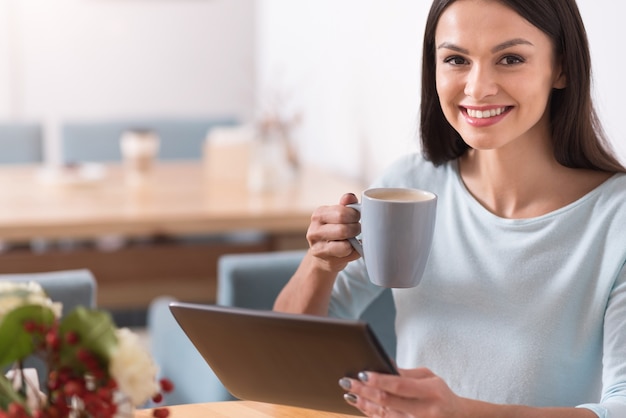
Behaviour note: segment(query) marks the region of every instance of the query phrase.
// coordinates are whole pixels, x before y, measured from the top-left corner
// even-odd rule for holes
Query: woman
[[[426,23],[423,56],[421,131],[423,156],[410,154],[390,167],[374,186],[412,187],[431,190],[439,196],[435,236],[425,275],[416,289],[394,289],[400,377],[363,371],[357,379],[341,378],[346,400],[367,415],[375,417],[515,417],[626,418],[626,174],[604,140],[590,98],[590,59],[585,31],[574,0],[435,0]],[[314,213],[307,235],[310,247],[303,261],[276,301],[275,310],[356,317],[382,289],[369,283],[363,262],[346,239],[359,234],[358,213],[345,205],[356,202],[356,196],[347,193],[336,206],[319,207]]]

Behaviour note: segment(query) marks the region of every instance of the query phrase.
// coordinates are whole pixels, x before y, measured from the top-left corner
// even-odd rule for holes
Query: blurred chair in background
[[[190,342],[171,314],[168,306],[174,299],[170,297],[163,297],[152,301],[148,311],[148,331],[153,355],[160,368],[161,374],[172,380],[176,386],[174,393],[167,395],[165,401],[168,405],[234,400]],[[224,255],[219,259],[218,272],[217,304],[267,310],[272,309],[274,301],[279,292],[295,271],[304,255],[304,251],[282,251],[265,253]],[[395,358],[396,341],[394,328],[395,308],[390,291],[386,290],[380,297],[371,304],[361,318],[369,323],[391,357]],[[244,349],[253,350],[253,346]]]
[[[89,270],[83,269],[77,270],[66,270],[49,272],[37,273],[0,274],[0,281],[23,282],[36,282],[40,284],[44,290],[53,301],[62,303],[63,309],[62,314],[64,315],[70,312],[76,307],[81,306],[92,308],[96,307],[96,296],[97,284],[93,275]],[[37,370],[40,386],[42,388],[47,380],[45,374],[45,366],[41,360],[33,357],[26,360],[25,363],[26,367],[32,367]]]
[[[2,122],[0,125],[0,165],[37,164],[42,163],[44,159],[44,149],[42,129],[41,124],[34,122]],[[0,240],[0,252],[6,251],[14,247]]]
[[[0,164],[22,164],[39,163],[43,162],[44,154],[44,149],[42,131],[41,125],[37,123],[29,123],[5,122],[0,124]]]
[[[203,145],[209,131],[215,127],[222,126],[235,126],[237,122],[235,118],[225,117],[219,118],[176,119],[172,118],[152,118],[132,120],[86,121],[67,122],[62,125],[61,134],[62,159],[64,163],[101,162],[121,161],[120,138],[125,131],[132,130],[153,131],[160,139],[159,153],[157,159],[162,160],[201,160],[203,156]]]

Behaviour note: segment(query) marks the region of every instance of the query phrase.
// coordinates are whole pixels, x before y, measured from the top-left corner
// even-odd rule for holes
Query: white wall
[[[287,108],[303,112],[303,123],[295,135],[302,158],[369,181],[396,157],[415,148],[419,97],[421,42],[429,1],[391,0],[0,0],[0,120],[14,119],[44,120],[53,138],[55,124],[66,119],[93,119],[114,117],[234,114],[244,120],[251,120],[256,110],[278,91],[288,98]],[[626,56],[620,53],[621,37],[614,34],[626,12],[626,4],[609,0],[578,0],[591,38],[599,110],[615,147],[626,161],[626,128],[622,122],[622,98],[626,96],[626,85],[621,74],[626,66]]]
[[[624,76],[624,68],[626,68],[626,55],[620,52],[624,46],[624,36],[619,32],[624,25],[623,19],[626,14],[626,3],[607,0],[578,0],[579,7],[587,28],[588,36],[590,40],[593,64],[594,90],[598,110],[612,144],[624,163],[626,163],[626,127],[624,113],[624,99],[626,95],[626,80]]]
[[[64,120],[113,118],[118,117],[227,115],[249,120],[254,109],[254,44],[255,0],[0,0],[0,119],[15,119],[42,120],[47,124],[57,125]]]
[[[408,0],[320,0],[313,2],[295,2],[287,0],[262,0],[260,9],[258,66],[260,80],[276,79],[272,74],[280,74],[281,87],[295,93],[297,100],[304,112],[304,121],[299,133],[300,146],[304,159],[316,161],[350,175],[369,179],[398,155],[414,148],[416,121],[419,105],[419,61],[420,43],[427,3]]]
[[[421,44],[426,17],[430,2],[409,0],[321,0],[306,3],[287,0],[263,0],[261,4],[259,64],[260,71],[266,79],[271,69],[279,68],[282,76],[297,94],[305,113],[305,121],[300,133],[305,156],[364,179],[369,180],[394,158],[416,147],[415,141],[419,106],[419,88]],[[622,122],[622,101],[626,94],[626,84],[621,73],[626,65],[626,55],[619,53],[622,37],[613,35],[626,11],[626,4],[605,0],[578,0],[588,29],[593,53],[599,111],[612,141],[626,162],[626,128]]]

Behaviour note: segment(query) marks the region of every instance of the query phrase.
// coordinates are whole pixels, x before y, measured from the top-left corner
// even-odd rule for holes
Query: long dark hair
[[[550,116],[553,151],[556,159],[562,165],[573,168],[582,168],[612,172],[622,172],[626,171],[614,155],[607,140],[592,102],[591,93],[591,61],[586,31],[575,0],[500,0],[551,38],[557,57],[561,59],[567,82],[564,89],[553,89],[550,102]],[[464,154],[469,148],[458,133],[446,120],[439,102],[436,85],[435,31],[440,17],[444,10],[457,0],[434,0],[427,19],[423,48],[420,128],[422,151],[427,159],[438,165],[454,159]]]

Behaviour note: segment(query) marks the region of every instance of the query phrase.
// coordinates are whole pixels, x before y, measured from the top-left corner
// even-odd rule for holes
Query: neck
[[[513,150],[470,150],[459,161],[461,176],[468,190],[486,209],[499,216],[506,218],[526,218],[539,216],[569,204],[594,188],[608,177],[605,173],[572,169],[559,165],[547,144],[543,149],[536,147],[517,147]]]
[[[531,199],[533,194],[533,184],[538,184],[535,180],[536,173],[524,165],[523,159],[497,157],[497,152],[470,150],[460,161],[461,176],[467,188],[481,204],[494,213],[504,217],[513,217],[523,209]]]

